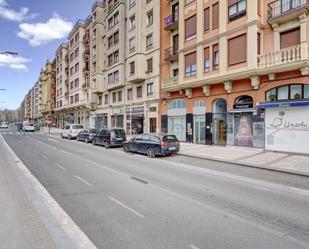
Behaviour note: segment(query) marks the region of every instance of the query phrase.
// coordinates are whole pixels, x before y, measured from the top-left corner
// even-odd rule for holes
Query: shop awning
[[[245,108],[241,109],[233,109],[230,111],[228,112],[231,113],[237,113],[250,112],[254,112],[257,110],[254,108]]]
[[[285,108],[296,107],[309,106],[309,100],[293,100],[289,101],[271,102],[265,102],[261,103],[256,107],[260,109],[278,108]]]

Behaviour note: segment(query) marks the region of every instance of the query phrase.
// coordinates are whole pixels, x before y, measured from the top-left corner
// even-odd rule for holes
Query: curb
[[[2,140],[4,146],[12,157],[16,163],[16,168],[21,174],[27,183],[32,187],[58,224],[59,224],[62,230],[67,236],[75,248],[86,249],[97,249],[97,248],[84,232],[81,229],[63,209],[53,197],[49,193],[45,188],[30,171],[27,167],[11,148],[5,140],[2,134],[0,132],[0,140]]]
[[[309,177],[309,172],[297,171],[298,170],[281,169],[280,167],[280,169],[272,167],[268,167],[251,164],[247,164],[239,162],[234,162],[226,160],[215,158],[206,157],[190,155],[178,152],[177,155],[179,155],[187,157],[194,158],[198,159],[207,160],[224,163],[238,165],[238,166],[249,167],[253,168],[266,170],[270,171],[283,173],[301,176],[308,177]]]

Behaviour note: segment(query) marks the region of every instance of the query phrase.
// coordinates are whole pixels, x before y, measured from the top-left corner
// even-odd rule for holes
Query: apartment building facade
[[[55,61],[52,61],[52,62],[48,60],[45,65],[45,67],[41,70],[39,80],[39,84],[40,90],[39,90],[41,97],[41,101],[40,105],[42,116],[42,122],[46,124],[48,120],[51,120],[54,124],[55,122],[54,109],[55,108],[56,98],[55,93],[56,81],[55,76],[56,78],[55,67]]]
[[[92,51],[96,56],[92,55],[91,58],[97,58],[96,63],[92,62],[91,79],[94,94],[96,95],[95,110],[93,113],[93,118],[97,128],[108,127],[121,127],[125,129],[128,134],[136,134],[144,132],[154,132],[158,131],[158,124],[159,120],[158,116],[159,102],[159,75],[160,69],[158,63],[160,56],[160,1],[156,0],[146,1],[140,1],[128,0],[126,1],[113,0],[104,2],[106,4],[97,4],[93,11],[93,35],[96,31],[97,37],[93,38]],[[98,64],[103,61],[104,63]]]
[[[36,82],[33,87],[34,97],[34,116],[33,118],[34,122],[40,123],[42,122],[41,105],[40,107],[41,100],[40,89],[39,82]]]
[[[161,34],[161,85],[162,89],[161,108],[161,130],[177,134],[181,140],[188,140],[188,131],[193,130],[193,140],[197,143],[243,146],[308,153],[308,115],[309,82],[308,73],[308,1],[286,0],[269,1],[233,0],[213,0],[205,1],[185,0],[175,1],[164,1],[161,7]],[[173,36],[178,29],[178,50],[174,50],[176,63],[162,54],[174,43]],[[175,8],[178,12],[177,17],[170,17]],[[174,70],[178,63],[178,74]]]

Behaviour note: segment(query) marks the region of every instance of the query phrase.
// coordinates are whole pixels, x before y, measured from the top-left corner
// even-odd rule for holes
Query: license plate
[[[176,147],[169,147],[169,150],[176,150]]]
[[[115,140],[120,141],[124,140],[122,139],[124,138],[118,138]]]

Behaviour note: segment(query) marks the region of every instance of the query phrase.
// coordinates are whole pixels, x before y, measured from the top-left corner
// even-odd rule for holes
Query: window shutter
[[[210,14],[209,7],[205,9],[204,12],[204,29],[205,31],[209,30],[210,26]]]
[[[300,43],[300,28],[296,28],[298,29],[289,30],[291,31],[284,32],[280,34],[280,45],[281,49],[293,46],[299,45]]]
[[[228,64],[231,65],[239,63],[245,62],[247,58],[247,35],[245,34],[228,40]]]
[[[185,65],[186,67],[196,64],[196,52],[192,52],[194,53],[187,54],[185,57]]]
[[[212,29],[217,29],[219,26],[219,2],[215,3],[217,4],[212,5]]]
[[[195,15],[191,17],[187,19],[186,18],[185,25],[185,36],[186,38],[192,36],[196,34],[196,27],[197,29],[196,22],[196,15]]]

